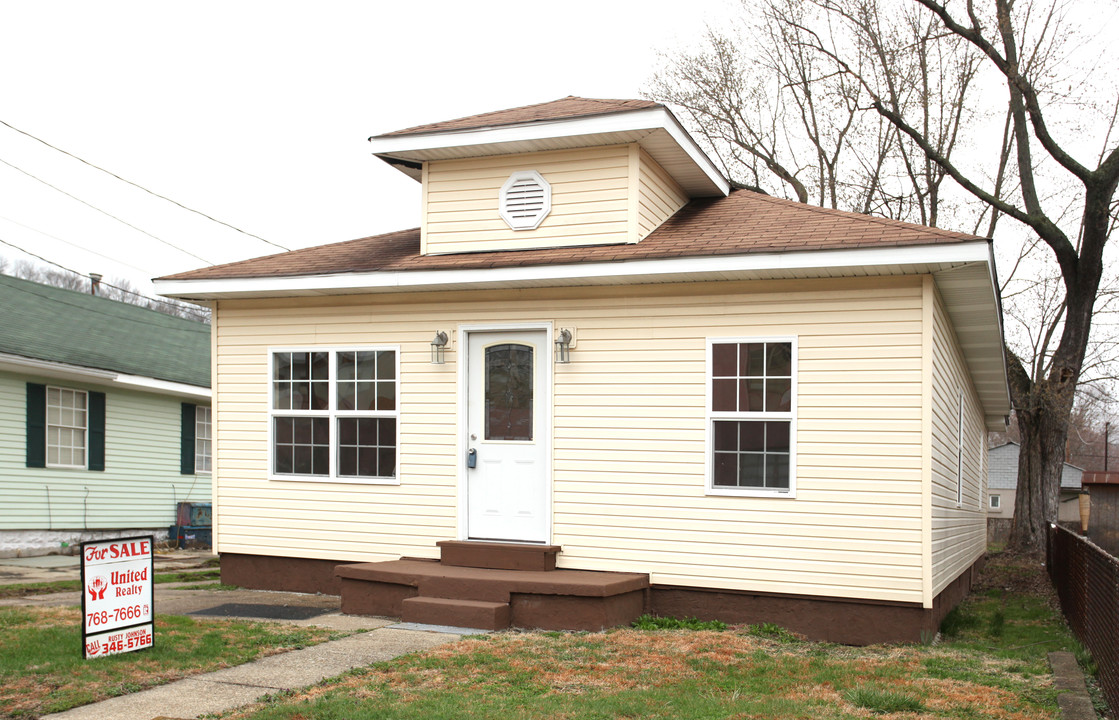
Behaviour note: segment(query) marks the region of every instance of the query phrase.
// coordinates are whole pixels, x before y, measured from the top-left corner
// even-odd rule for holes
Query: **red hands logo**
[[[95,577],[92,581],[87,589],[91,597],[91,601],[100,600],[104,599],[104,595],[108,585],[103,577]]]

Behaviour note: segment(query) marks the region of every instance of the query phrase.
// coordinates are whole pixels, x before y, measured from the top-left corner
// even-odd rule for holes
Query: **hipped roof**
[[[436,255],[420,255],[420,230],[416,228],[189,271],[160,278],[165,281],[282,277],[382,271],[478,269],[578,263],[681,258],[802,251],[933,245],[981,240],[977,236],[853,213],[820,208],[739,189],[724,198],[704,198],[693,200],[639,243]]]
[[[496,127],[533,122],[561,120],[660,107],[664,106],[653,101],[630,99],[603,99],[568,96],[561,99],[514,108],[473,115],[455,119],[426,124],[381,134],[373,137],[389,137]]]

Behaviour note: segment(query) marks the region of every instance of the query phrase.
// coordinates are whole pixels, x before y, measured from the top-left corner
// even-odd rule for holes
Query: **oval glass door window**
[[[509,343],[491,346],[485,349],[485,439],[503,441],[531,441],[533,436],[533,379],[534,367],[533,346]]]

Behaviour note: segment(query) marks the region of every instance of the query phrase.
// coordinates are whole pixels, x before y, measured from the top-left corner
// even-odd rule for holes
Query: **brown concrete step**
[[[551,571],[556,569],[556,556],[561,550],[561,546],[471,541],[441,541],[436,543],[440,549],[442,565],[505,570]]]
[[[415,596],[403,600],[401,617],[402,621],[438,625],[489,630],[500,630],[509,629],[511,613],[510,603],[505,603]]]
[[[430,560],[399,560],[341,565],[334,570],[341,583],[341,603],[343,613],[405,618],[405,603],[422,598],[427,606],[434,599],[488,603],[492,606],[508,604],[511,609],[510,626],[556,630],[595,630],[627,624],[645,611],[645,596],[650,586],[648,574],[560,569],[548,571],[521,571],[453,566]],[[461,626],[484,627],[471,622]]]

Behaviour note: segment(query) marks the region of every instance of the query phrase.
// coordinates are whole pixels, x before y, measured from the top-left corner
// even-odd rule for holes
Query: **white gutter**
[[[190,280],[154,280],[156,293],[174,298],[209,299],[292,294],[356,292],[431,291],[452,287],[470,286],[479,288],[522,285],[573,284],[582,281],[610,280],[614,283],[667,281],[676,276],[719,275],[739,273],[891,266],[973,263],[991,263],[989,242],[982,240],[948,245],[761,253],[738,255],[600,262],[470,269],[384,271],[320,275]]]
[[[4,353],[0,353],[0,371],[5,371],[26,374],[33,374],[38,376],[143,390],[148,392],[207,400],[211,399],[211,389],[188,384],[135,375],[32,358]]]

